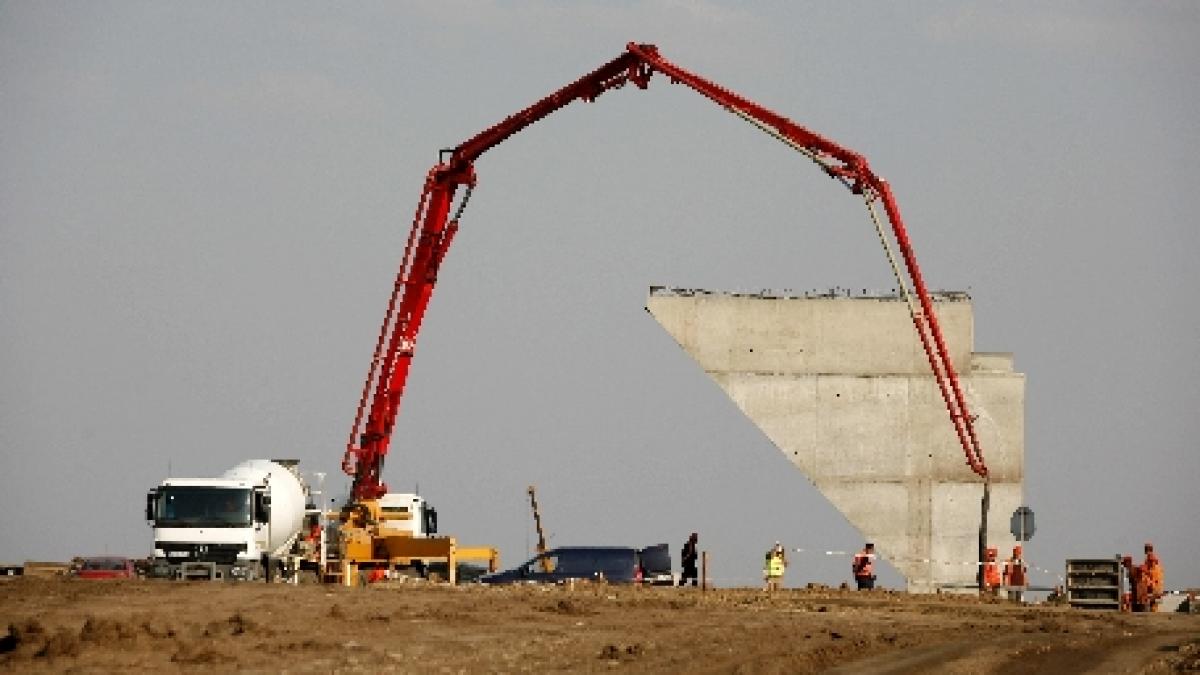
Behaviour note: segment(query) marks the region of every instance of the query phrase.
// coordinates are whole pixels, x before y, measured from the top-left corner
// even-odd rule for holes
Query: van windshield
[[[156,524],[161,527],[244,527],[251,524],[251,493],[249,489],[239,488],[223,488],[199,486],[169,486],[160,489],[155,518]]]

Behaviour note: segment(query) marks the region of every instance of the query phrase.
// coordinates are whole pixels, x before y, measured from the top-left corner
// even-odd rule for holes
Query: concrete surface
[[[770,439],[907,580],[909,591],[923,592],[975,582],[982,482],[968,467],[904,302],[894,296],[738,294],[653,288],[646,309]],[[1025,375],[1014,372],[1011,353],[973,353],[973,314],[970,298],[964,293],[942,293],[934,296],[935,311],[970,407],[992,480],[989,541],[1005,559],[1015,542],[1008,530],[1011,514],[1023,501]]]

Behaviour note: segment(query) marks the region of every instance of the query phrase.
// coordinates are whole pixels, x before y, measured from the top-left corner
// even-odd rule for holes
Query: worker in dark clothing
[[[687,580],[690,578],[693,586],[697,586],[698,574],[697,566],[698,554],[698,534],[693,531],[682,547],[681,556],[682,570],[679,582],[680,587],[686,585]]]
[[[852,564],[852,571],[858,590],[873,590],[876,577],[874,573],[874,567],[875,553],[873,543],[866,543],[865,548],[854,556]]]

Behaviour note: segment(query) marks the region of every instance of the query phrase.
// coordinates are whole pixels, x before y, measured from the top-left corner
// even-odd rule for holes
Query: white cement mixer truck
[[[147,494],[146,517],[153,527],[154,549],[151,570],[153,576],[179,579],[252,580],[270,576],[278,561],[296,552],[305,521],[306,507],[311,508],[309,491],[298,471],[298,461],[255,459],[238,464],[217,478],[168,478]]]

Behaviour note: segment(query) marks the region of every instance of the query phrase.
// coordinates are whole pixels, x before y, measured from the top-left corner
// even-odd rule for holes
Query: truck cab
[[[406,535],[416,537],[427,537],[437,534],[437,511],[418,495],[409,493],[388,493],[379,498],[380,526],[380,534]]]
[[[294,548],[301,530],[308,494],[294,467],[281,461],[251,460],[234,467],[218,478],[167,478],[147,494],[146,517],[153,529],[154,539],[151,573],[155,577],[253,580],[269,574],[271,560],[281,558]]]
[[[218,577],[254,579],[261,574],[261,550],[265,547],[269,524],[269,507],[262,487],[256,489],[238,481],[191,479],[167,479],[147,495],[146,517],[154,527],[154,575],[173,578],[183,577],[191,569],[206,570]]]

